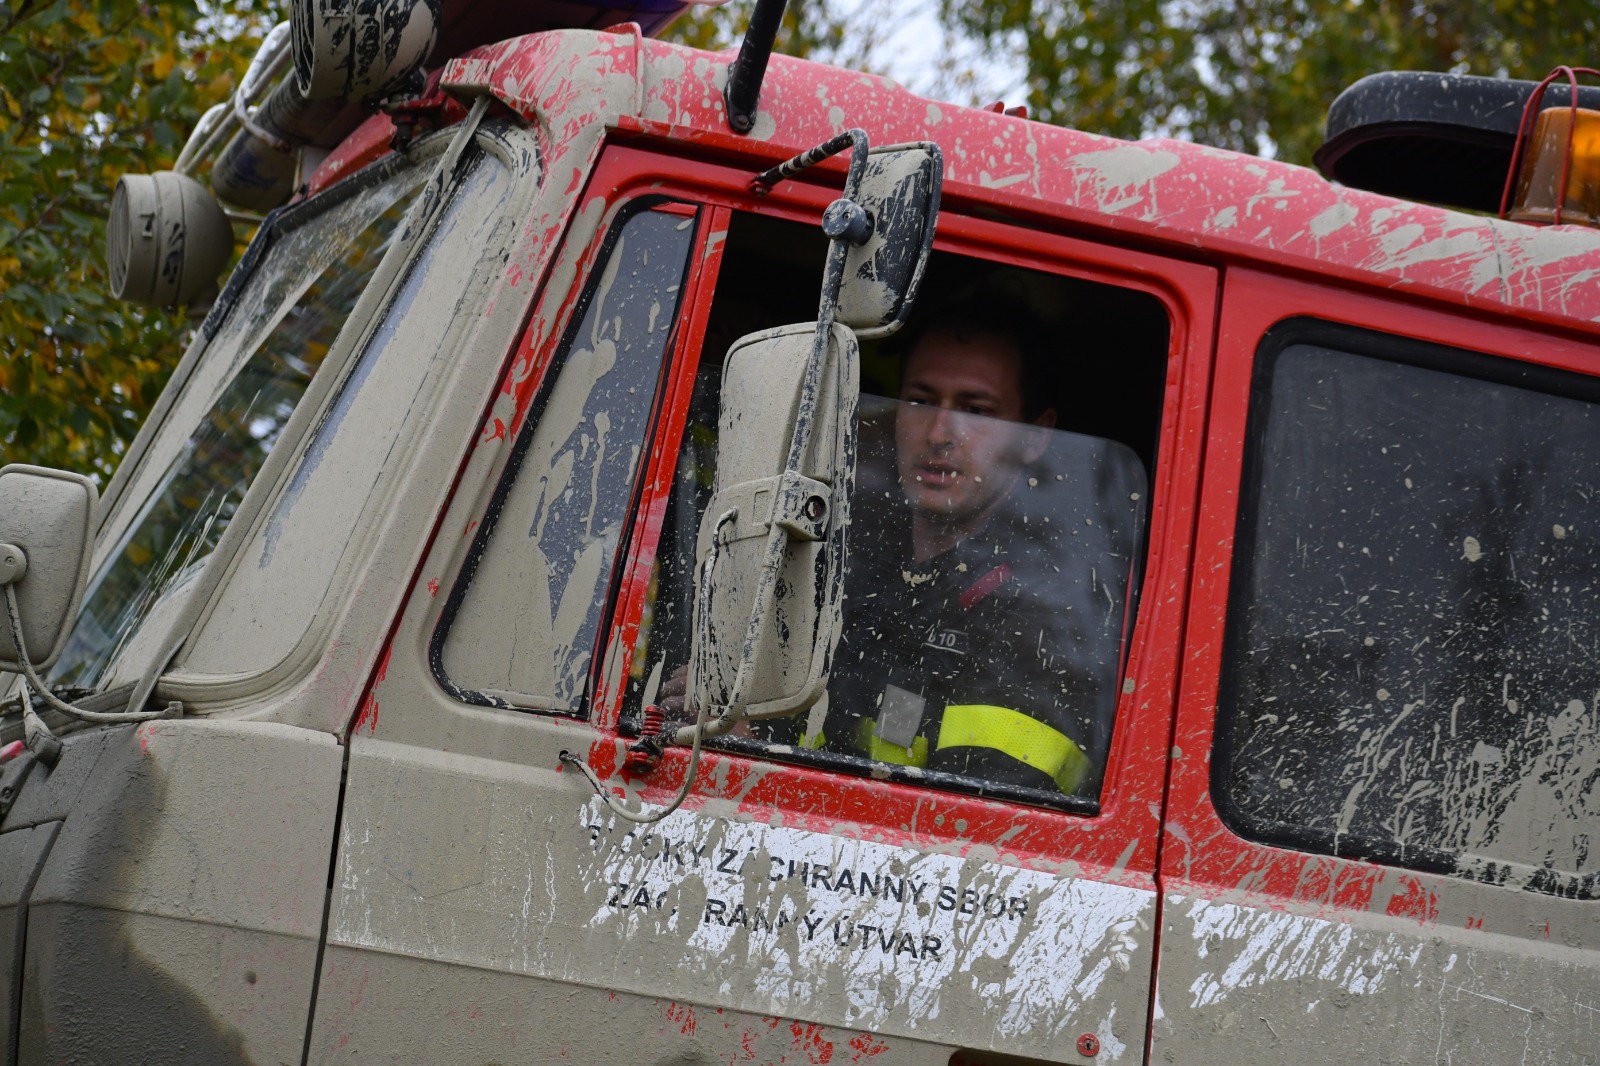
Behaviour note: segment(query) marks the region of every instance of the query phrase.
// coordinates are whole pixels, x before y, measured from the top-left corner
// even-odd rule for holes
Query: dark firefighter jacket
[[[904,506],[863,501],[864,518],[852,532],[842,638],[835,657],[824,730],[813,742],[827,750],[1051,791],[1093,793],[1103,770],[1115,703],[1133,560],[1137,555],[1139,497],[1121,477],[1096,476],[1092,465],[1079,486],[1034,477],[1020,484],[987,526],[942,555],[918,564],[911,553],[909,514]]]

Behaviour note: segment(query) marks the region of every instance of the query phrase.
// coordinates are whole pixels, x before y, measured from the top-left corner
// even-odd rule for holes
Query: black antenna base
[[[740,51],[730,67],[723,95],[729,123],[735,133],[746,134],[753,130],[762,83],[788,0],[757,0]]]

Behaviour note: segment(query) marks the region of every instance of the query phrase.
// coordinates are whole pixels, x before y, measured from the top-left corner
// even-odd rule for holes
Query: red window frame
[[[715,751],[705,752],[688,804],[731,800],[746,817],[821,831],[841,830],[917,848],[990,846],[1017,857],[1073,862],[1086,877],[1147,888],[1153,885],[1174,705],[1216,302],[1216,272],[1207,266],[1096,243],[1059,232],[1067,227],[1043,213],[1027,227],[956,213],[984,200],[981,189],[948,187],[934,247],[1009,265],[1110,283],[1149,292],[1165,306],[1171,326],[1157,465],[1152,477],[1150,537],[1137,623],[1124,676],[1099,813],[1093,816],[1029,807]],[[837,194],[839,178],[824,167],[814,182],[787,182],[760,198],[749,190],[756,169],[659,153],[636,143],[608,146],[590,188],[619,188],[648,178],[650,192],[700,203],[712,209],[714,252],[709,256],[688,306],[625,558],[619,566],[623,579],[600,653],[601,673],[591,705],[591,723],[601,734],[590,747],[589,762],[603,777],[616,773],[628,740],[617,734],[618,717],[676,460],[721,253],[715,230],[737,209],[814,223]],[[637,781],[647,801],[669,802],[683,783],[687,752],[671,749],[657,768]]]
[[[1223,664],[1224,640],[1245,449],[1248,410],[1258,349],[1267,331],[1285,320],[1312,318],[1591,376],[1600,371],[1594,345],[1480,316],[1446,313],[1391,298],[1240,268],[1231,268],[1223,291],[1194,565],[1161,866],[1162,888],[1188,895],[1236,897],[1240,891],[1269,907],[1290,904],[1334,911],[1374,911],[1432,921],[1442,909],[1473,911],[1480,887],[1460,878],[1253,842],[1235,834],[1219,816],[1211,794],[1211,757]]]
[[[609,172],[601,165],[581,198],[581,205],[603,204],[603,220],[586,239],[573,264],[573,283],[558,305],[547,309],[542,301],[543,278],[529,309],[529,317],[498,376],[498,383],[480,420],[480,432],[457,473],[452,497],[485,448],[491,448],[490,469],[476,490],[482,494],[476,514],[460,534],[470,542],[475,537],[484,508],[507,476],[516,441],[533,413],[537,399],[550,383],[549,376],[569,339],[574,313],[588,291],[614,230],[634,202],[661,196],[647,176]],[[713,209],[665,201],[643,208],[691,217],[699,213],[698,232],[685,273],[680,308],[689,307],[705,278],[716,271],[705,268],[709,257],[701,255],[715,219]],[[647,399],[655,409],[645,435],[646,446],[655,436],[664,409],[658,398],[675,378],[671,370],[687,351],[698,351],[699,338],[688,348],[688,329],[680,327],[663,356],[655,388]],[[575,709],[567,710],[530,705],[518,707],[526,712],[582,719],[589,717],[601,671],[592,656],[586,687]],[[434,683],[449,689],[431,650],[447,638],[447,628],[458,620],[447,610],[429,625],[427,663]],[[369,693],[352,724],[352,731],[372,722]],[[450,587],[460,583],[471,545],[447,575]],[[610,619],[603,617],[597,629],[596,650],[606,648]],[[612,561],[609,589],[616,589],[624,555],[620,552]],[[496,401],[508,395],[514,404],[509,419],[495,413]],[[441,587],[437,577],[430,584],[431,595]],[[437,524],[429,539],[430,551],[439,531]],[[640,481],[636,473],[632,495],[638,496]],[[439,521],[451,506],[447,501]]]

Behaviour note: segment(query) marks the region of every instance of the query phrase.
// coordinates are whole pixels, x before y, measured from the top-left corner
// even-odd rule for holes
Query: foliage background
[[[1368,72],[1425,68],[1537,79],[1557,63],[1589,64],[1600,33],[1600,0],[791,0],[779,49],[900,78],[917,92],[962,103],[1025,100],[1035,118],[1122,137],[1169,135],[1309,164],[1329,103],[1340,90]],[[268,26],[283,17],[283,0],[0,0],[0,460],[63,466],[108,477],[182,351],[192,325],[178,313],[149,311],[110,300],[104,279],[104,222],[117,175],[169,167],[201,111],[228,95]],[[736,43],[754,0],[738,0],[682,18],[668,34],[702,48]]]
[[[170,168],[200,112],[229,94],[276,12],[260,0],[129,2],[125,0],[0,0],[0,459],[65,467],[108,477],[183,350],[191,325],[179,313],[148,310],[111,299],[105,278],[104,237],[112,190],[119,174]],[[217,30],[237,39],[231,47],[209,46]]]
[[[1342,89],[1366,74],[1387,70],[1445,71],[1539,80],[1556,65],[1596,66],[1600,0],[1115,0],[938,0],[945,19],[999,49],[1010,49],[1024,58],[1027,99],[1036,118],[1122,137],[1164,134],[1247,152],[1267,152],[1306,166],[1321,140],[1327,107]]]

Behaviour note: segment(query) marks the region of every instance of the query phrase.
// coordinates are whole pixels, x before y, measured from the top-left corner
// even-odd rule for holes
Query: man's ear
[[[1054,408],[1048,408],[1032,420],[1030,424],[1039,428],[1028,432],[1024,450],[1025,462],[1030,464],[1039,460],[1049,446],[1050,431],[1056,426],[1057,418]]]

